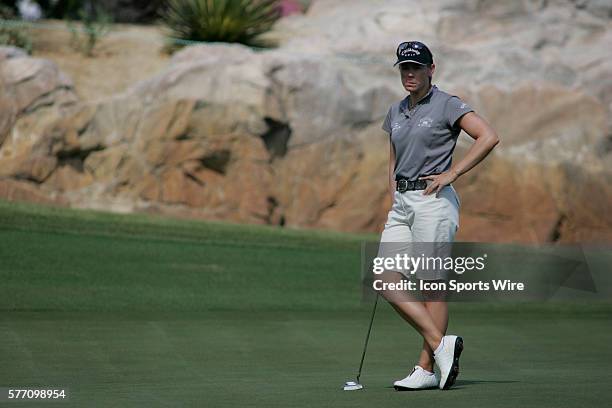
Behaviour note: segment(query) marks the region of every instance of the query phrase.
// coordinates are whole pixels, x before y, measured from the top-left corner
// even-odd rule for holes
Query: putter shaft
[[[365,341],[358,372],[356,379],[358,384],[360,384],[360,377],[362,370],[363,365],[365,356],[370,335],[373,323],[379,297],[379,294],[377,293],[373,308],[369,325]]]

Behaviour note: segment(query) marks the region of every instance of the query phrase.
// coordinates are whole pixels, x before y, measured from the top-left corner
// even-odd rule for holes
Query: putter
[[[368,330],[365,341],[362,355],[357,376],[355,381],[348,381],[344,384],[343,391],[351,391],[360,390],[365,387],[359,382],[362,370],[364,360],[370,335],[378,302],[379,294],[377,293],[372,312]]]

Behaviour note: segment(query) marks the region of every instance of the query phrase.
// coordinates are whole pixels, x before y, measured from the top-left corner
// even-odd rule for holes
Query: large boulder
[[[0,185],[0,196],[11,199],[25,199],[33,201],[68,202],[55,194],[55,190],[43,188],[41,185],[54,171],[61,159],[48,151],[49,141],[48,127],[60,117],[78,101],[70,79],[58,69],[54,63],[48,60],[29,57],[24,51],[13,47],[0,47]],[[70,135],[62,134],[56,136],[63,140]]]
[[[318,0],[305,15],[282,20],[272,34],[282,45],[276,50],[255,51],[242,45],[207,44],[188,47],[175,54],[165,70],[108,99],[75,102],[69,81],[50,64],[30,59],[14,50],[1,51],[5,61],[20,60],[20,68],[2,66],[1,85],[11,89],[0,103],[10,105],[0,118],[0,127],[7,134],[0,150],[0,179],[28,184],[30,190],[14,185],[0,186],[0,195],[23,198],[35,190],[73,206],[127,211],[154,211],[201,218],[352,231],[380,231],[390,204],[387,186],[388,136],[379,128],[389,105],[404,96],[396,70],[392,68],[394,48],[403,39],[418,38],[432,45],[437,66],[435,81],[442,89],[462,97],[497,129],[502,142],[484,162],[455,183],[463,205],[458,239],[526,242],[612,240],[610,137],[612,90],[612,66],[606,50],[611,36],[610,18],[596,2],[495,2],[442,0],[437,2],[386,2]],[[471,138],[461,135],[454,160],[459,160],[471,146]]]

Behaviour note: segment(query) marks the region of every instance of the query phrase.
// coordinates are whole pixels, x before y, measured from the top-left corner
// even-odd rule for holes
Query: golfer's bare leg
[[[404,292],[392,291],[382,291],[381,293],[401,316],[419,332],[423,338],[425,343],[429,345],[431,349],[436,349],[441,340],[443,333],[435,322],[423,303],[411,297]],[[385,272],[384,282],[399,282],[401,279],[401,274],[392,272]]]
[[[425,302],[424,305],[437,327],[443,335],[445,334],[448,326],[448,304],[444,301],[431,301],[429,302]],[[434,368],[434,363],[433,350],[428,343],[424,341],[418,364],[419,366],[428,371],[433,372]]]

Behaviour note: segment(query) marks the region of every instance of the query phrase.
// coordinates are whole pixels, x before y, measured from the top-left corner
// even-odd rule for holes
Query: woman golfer
[[[417,256],[424,254],[450,255],[449,249],[459,225],[459,199],[451,183],[478,164],[494,147],[499,141],[495,131],[462,100],[439,89],[431,83],[435,68],[432,54],[425,44],[415,41],[400,43],[396,52],[402,86],[410,94],[391,106],[382,127],[390,136],[389,186],[393,204],[382,234],[378,257],[398,252],[398,246],[410,245],[410,251]],[[444,298],[434,298],[425,292],[423,302],[392,291],[386,290],[381,293],[405,320],[409,322],[422,336],[424,340],[418,363],[407,377],[394,383],[396,390],[413,390],[431,388],[449,389],[453,384],[459,372],[459,359],[463,346],[463,338],[453,335],[446,335],[448,320],[448,309]],[[399,282],[405,278],[433,281],[445,281],[447,271],[431,269],[427,270],[419,269],[408,274],[403,270],[390,270],[384,274],[387,280]],[[461,161],[452,164],[452,155],[461,129],[476,140]],[[439,379],[434,373],[434,361],[440,370]],[[445,247],[441,250],[438,243],[448,243]]]

